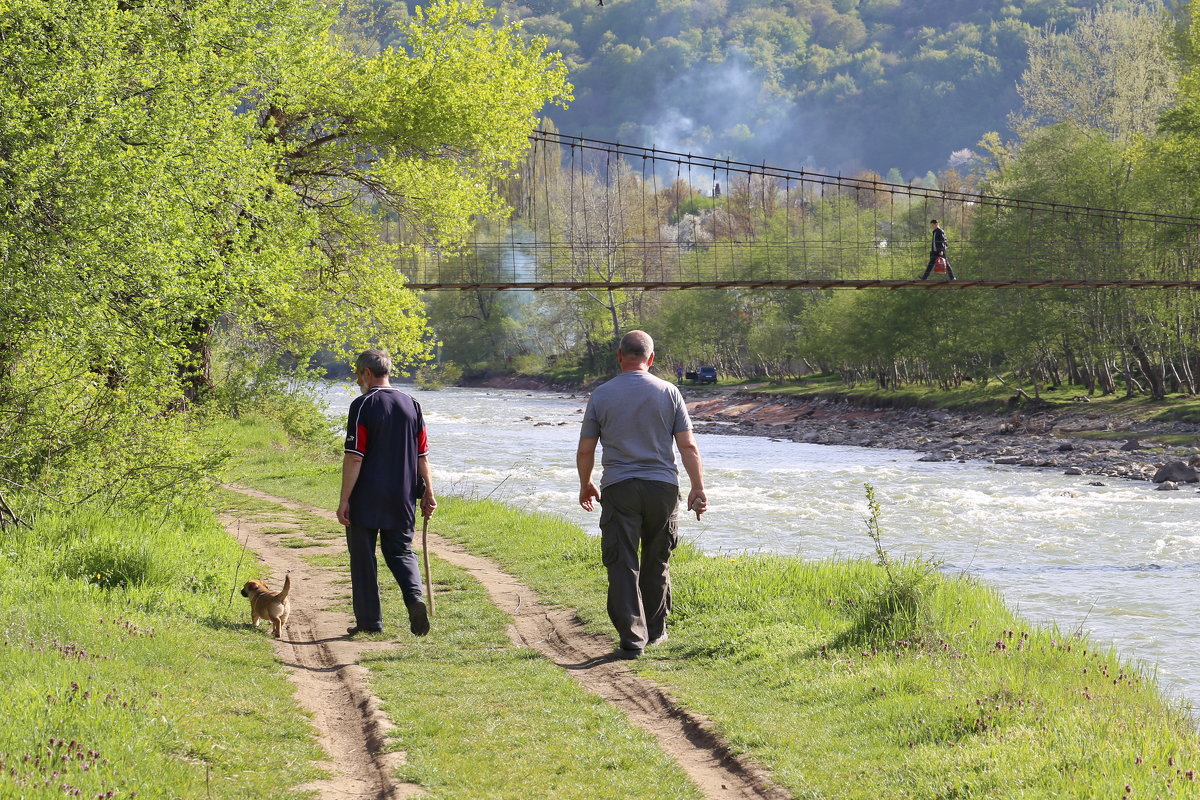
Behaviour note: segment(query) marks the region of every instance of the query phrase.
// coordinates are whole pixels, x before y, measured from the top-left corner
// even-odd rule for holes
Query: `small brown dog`
[[[280,638],[283,626],[286,625],[290,612],[290,603],[288,599],[290,588],[290,572],[285,578],[285,582],[280,592],[271,592],[265,582],[256,580],[246,582],[240,594],[250,599],[252,624],[257,628],[259,620],[269,620],[272,625],[272,633],[275,638]]]

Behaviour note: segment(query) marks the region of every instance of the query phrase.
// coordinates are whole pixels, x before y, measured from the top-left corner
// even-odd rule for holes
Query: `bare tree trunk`
[[[1196,395],[1196,383],[1194,374],[1192,371],[1189,359],[1185,348],[1181,346],[1180,366],[1182,367],[1184,381],[1187,393],[1190,395]]]
[[[1080,367],[1079,378],[1079,384],[1086,388],[1089,396],[1094,395],[1096,383],[1095,376],[1090,365],[1084,365]]]
[[[9,525],[24,525],[27,527],[31,527],[27,522],[19,517],[10,507],[6,501],[2,492],[0,492],[0,530]]]
[[[1164,399],[1166,394],[1164,377],[1161,368],[1153,363],[1153,359],[1146,353],[1140,342],[1135,341],[1131,349],[1143,373],[1150,385],[1151,399],[1160,400]]]
[[[613,333],[613,339],[614,343],[619,342],[621,338],[621,333],[617,311],[617,303],[613,290],[609,289],[607,293],[608,300],[607,307],[610,313]]]
[[[1103,370],[1102,374],[1103,380],[1103,395],[1113,394],[1115,391],[1115,380],[1113,376],[1112,368],[1113,364],[1106,356],[1102,361]]]
[[[1178,393],[1190,393],[1187,389],[1186,383],[1182,378],[1174,360],[1167,363],[1172,379],[1172,390]]]
[[[189,358],[179,365],[179,375],[184,394],[184,404],[194,403],[202,400],[213,387],[212,371],[211,337],[213,330],[213,324],[200,318],[193,318],[191,325],[191,337],[188,343]]]
[[[1067,336],[1063,336],[1063,346],[1068,378],[1068,382],[1072,384],[1082,384],[1081,373],[1074,353],[1069,343]]]

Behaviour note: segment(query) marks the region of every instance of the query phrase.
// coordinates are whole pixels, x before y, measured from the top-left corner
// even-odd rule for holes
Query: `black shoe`
[[[643,652],[642,649],[629,649],[618,647],[612,651],[611,657],[617,660],[635,660],[641,657]]]
[[[347,635],[353,636],[359,633],[370,634],[375,634],[382,633],[382,628],[373,628],[361,627],[357,625],[354,625],[347,628]]]
[[[426,606],[423,601],[417,601],[407,606],[410,623],[410,629],[413,634],[417,636],[424,636],[429,633],[430,627]]]

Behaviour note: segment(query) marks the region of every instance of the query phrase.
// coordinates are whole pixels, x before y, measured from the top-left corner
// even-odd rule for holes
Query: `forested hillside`
[[[1084,12],[1102,5],[1094,0],[785,0],[562,0],[500,3],[505,14],[523,20],[526,33],[548,36],[550,50],[561,50],[570,67],[576,98],[569,109],[550,115],[564,133],[779,165],[849,171],[865,168],[908,181],[963,162],[985,132],[1007,130],[1009,113],[1021,106],[1014,85],[1027,65],[1027,43],[1034,32],[1049,26],[1069,31]],[[393,22],[418,3],[370,0],[376,12],[375,35],[386,44],[396,41]]]
[[[998,379],[1036,396],[1040,385],[1077,384],[1090,393],[1196,394],[1200,386],[1200,298],[1188,291],[1147,292],[1116,289],[858,292],[724,289],[663,292],[609,291],[538,294],[527,298],[478,291],[429,297],[430,322],[442,344],[440,356],[470,371],[512,368],[537,371],[573,364],[591,375],[610,369],[612,344],[621,331],[643,326],[658,338],[661,364],[712,364],[732,376],[791,377],[814,369],[886,388],[917,382],[950,387]],[[1195,6],[1182,18],[1153,3],[1084,11],[1067,34],[1040,27],[1030,33],[1014,91],[1018,99],[1010,132],[987,134],[979,160],[969,170],[939,169],[933,182],[1048,204],[1200,217],[1200,43]],[[930,209],[895,197],[881,217],[870,192],[800,191],[766,180],[746,192],[660,183],[629,167],[614,181],[599,172],[573,180],[566,195],[553,171],[527,164],[505,197],[546,197],[551,208],[541,221],[516,218],[517,224],[549,226],[544,235],[560,241],[612,242],[616,253],[625,242],[676,241],[679,220],[696,232],[686,259],[701,266],[729,255],[726,277],[776,278],[785,266],[756,244],[808,242],[807,258],[830,260],[841,277],[877,278],[879,251],[887,241],[888,274],[919,276],[924,265]],[[967,205],[945,221],[960,279],[1039,278],[1052,274],[1130,279],[1169,261],[1187,271],[1200,260],[1194,226],[1089,225],[1067,213],[1033,215]],[[560,267],[594,279],[628,278],[652,267],[656,276],[680,274],[669,252],[659,264],[636,258],[566,259]],[[631,215],[602,224],[578,211],[606,193],[619,193]],[[863,245],[830,252],[830,241]]]

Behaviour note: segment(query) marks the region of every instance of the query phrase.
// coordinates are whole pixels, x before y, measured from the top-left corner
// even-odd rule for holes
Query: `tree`
[[[209,348],[220,327],[236,329],[263,361],[324,346],[383,344],[401,360],[419,358],[427,348],[422,309],[395,274],[395,251],[380,242],[380,214],[398,215],[418,236],[409,246],[450,249],[463,239],[473,216],[502,208],[491,186],[527,148],[527,136],[544,104],[569,98],[562,64],[536,41],[524,42],[516,24],[490,25],[492,13],[476,1],[440,0],[413,18],[402,30],[403,47],[363,56],[342,45],[330,10],[307,0],[200,0],[196,3],[15,0],[0,12],[0,408],[0,475],[23,482],[60,480],[74,497],[187,483],[195,462],[176,441],[185,423],[169,411],[201,397],[209,383]]]
[[[1086,12],[1069,32],[1059,32],[1052,24],[1045,27],[1029,42],[1029,64],[1017,87],[1024,104],[1024,112],[1012,119],[1014,130],[1026,137],[1038,127],[1066,121],[1082,128],[1103,132],[1120,143],[1155,132],[1159,116],[1173,104],[1178,74],[1169,52],[1170,32],[1167,16],[1159,3],[1123,8],[1109,5]]]

